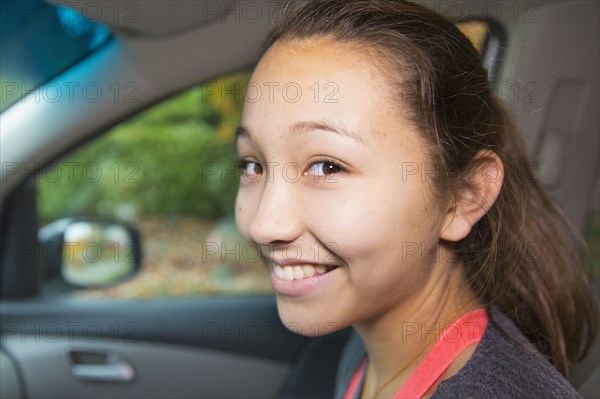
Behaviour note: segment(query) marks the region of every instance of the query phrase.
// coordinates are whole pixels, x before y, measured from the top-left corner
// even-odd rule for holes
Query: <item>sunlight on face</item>
[[[360,320],[374,319],[402,304],[407,298],[418,294],[429,278],[436,263],[435,252],[444,214],[431,198],[431,184],[423,173],[414,173],[415,168],[428,164],[425,142],[411,125],[401,118],[397,109],[401,105],[388,87],[381,72],[369,62],[368,55],[348,45],[321,39],[307,42],[276,43],[261,60],[253,75],[251,83],[257,90],[248,94],[238,135],[238,148],[243,174],[236,202],[236,219],[241,232],[248,239],[261,245],[263,254],[270,260],[272,282],[277,295],[278,309],[283,322],[304,335],[319,335],[348,326]]]

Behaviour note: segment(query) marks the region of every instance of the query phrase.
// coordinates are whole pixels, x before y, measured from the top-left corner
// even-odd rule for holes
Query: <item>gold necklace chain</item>
[[[433,342],[439,337],[440,332],[444,330],[451,322],[455,320],[457,315],[466,307],[475,300],[476,296],[473,296],[459,307],[458,309],[445,319],[444,324],[441,328],[437,330],[432,340],[427,341],[425,345],[411,358],[409,362],[405,365],[390,378],[380,387],[379,387],[375,393],[374,398],[379,398],[379,394],[389,385],[401,374],[413,364],[423,353],[430,345]],[[371,366],[369,366],[369,370],[365,374],[365,379],[363,388],[367,387],[369,372]],[[365,389],[363,389],[360,398],[364,399],[364,395]]]

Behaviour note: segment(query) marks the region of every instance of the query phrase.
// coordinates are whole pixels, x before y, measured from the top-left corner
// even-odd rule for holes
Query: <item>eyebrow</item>
[[[364,141],[355,133],[349,130],[338,124],[334,124],[330,122],[323,122],[307,121],[305,122],[296,122],[292,127],[292,135],[305,135],[315,130],[322,130],[332,132],[352,139],[361,143]]]
[[[334,124],[330,122],[320,121],[301,121],[293,124],[291,130],[291,134],[295,136],[306,135],[315,130],[322,130],[338,134],[347,137],[364,144],[362,138],[355,133],[338,124]],[[236,139],[244,137],[251,141],[252,141],[252,136],[249,130],[243,126],[239,126],[236,130]]]
[[[238,126],[235,133],[236,139],[237,140],[241,138],[246,138],[251,141],[252,141],[252,137],[248,129],[242,126]]]

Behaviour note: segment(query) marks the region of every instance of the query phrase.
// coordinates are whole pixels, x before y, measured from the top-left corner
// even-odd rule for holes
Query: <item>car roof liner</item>
[[[216,1],[208,1],[172,0],[168,2],[156,1],[141,1],[133,2],[129,0],[116,0],[108,2],[100,2],[92,0],[80,0],[76,2],[68,0],[58,0],[51,3],[72,8],[88,19],[107,25],[115,32],[128,35],[147,36],[167,36],[176,35],[192,29],[196,29],[200,26],[221,21],[229,14],[244,12],[245,8],[240,2],[231,0]],[[247,9],[247,13],[256,12]]]

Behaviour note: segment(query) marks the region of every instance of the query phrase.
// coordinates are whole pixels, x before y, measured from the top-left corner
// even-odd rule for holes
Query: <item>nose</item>
[[[249,232],[252,240],[261,245],[270,245],[291,242],[298,238],[302,233],[303,226],[300,213],[300,202],[297,195],[294,192],[294,186],[293,182],[277,181],[265,183],[258,207],[251,223]]]

